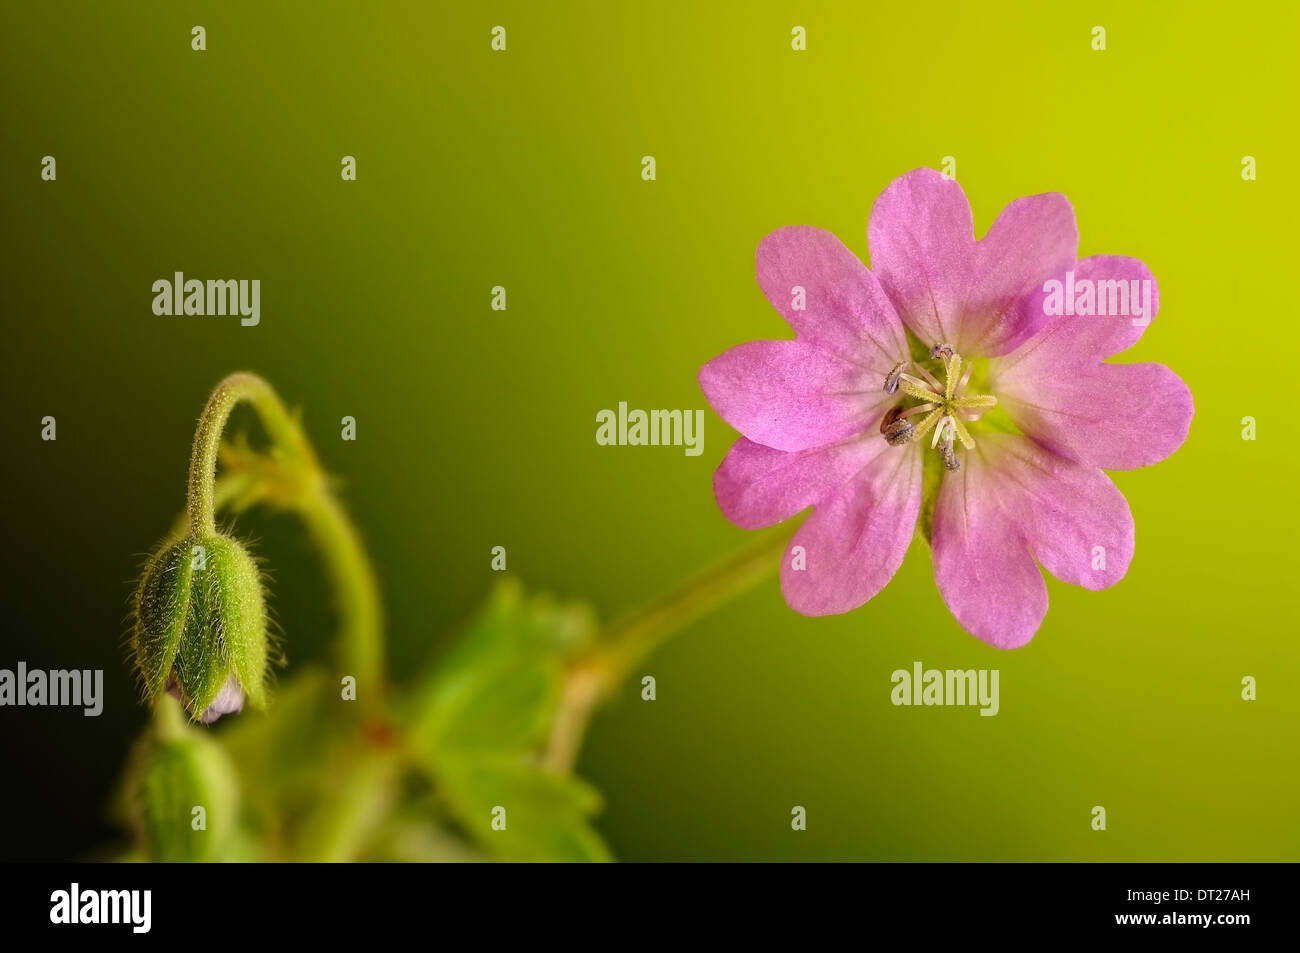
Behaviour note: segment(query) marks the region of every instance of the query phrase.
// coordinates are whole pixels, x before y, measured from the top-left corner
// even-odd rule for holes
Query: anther
[[[901,417],[904,409],[901,404],[888,410],[880,422],[880,431],[891,446],[897,446],[907,443],[913,438],[915,431],[913,425]]]
[[[885,393],[892,395],[898,391],[902,373],[908,362],[904,361],[897,364],[885,378],[884,387]]]
[[[899,419],[890,424],[884,433],[887,441],[891,446],[899,446],[909,443],[915,435],[915,428],[908,420]]]
[[[945,467],[948,471],[954,472],[961,469],[961,464],[956,455],[951,441],[945,441],[940,447],[940,453],[944,463]]]
[[[941,363],[942,383],[920,361],[899,363],[885,378],[885,391],[890,394],[900,391],[909,400],[915,402],[910,407],[905,403],[890,409],[880,420],[880,431],[892,447],[918,441],[931,435],[930,447],[939,451],[947,471],[958,471],[962,467],[956,451],[958,442],[968,450],[975,444],[965,423],[978,420],[983,413],[997,404],[991,395],[965,394],[965,389],[972,378],[973,364],[962,359],[951,345],[940,343],[930,349],[930,358]],[[906,419],[918,414],[926,415],[917,424],[910,424]]]

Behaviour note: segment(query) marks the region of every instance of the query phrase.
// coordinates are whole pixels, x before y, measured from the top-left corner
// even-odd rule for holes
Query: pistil
[[[890,409],[881,421],[880,431],[891,446],[900,446],[920,439],[933,430],[931,449],[938,449],[948,471],[960,470],[954,444],[959,442],[967,451],[976,445],[964,423],[977,420],[997,403],[995,396],[967,393],[974,363],[964,361],[950,345],[940,344],[932,348],[930,357],[940,363],[943,382],[918,362],[906,361],[897,365],[885,378],[884,391],[891,395],[899,392],[916,403],[910,406],[903,402]],[[926,415],[914,425],[906,418],[922,413]]]

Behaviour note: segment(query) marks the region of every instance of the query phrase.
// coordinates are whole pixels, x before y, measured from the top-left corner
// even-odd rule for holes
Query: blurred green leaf
[[[594,613],[583,603],[561,603],[547,596],[526,596],[516,582],[501,582],[457,646],[413,694],[412,755],[433,777],[446,812],[493,858],[527,861],[609,861],[609,852],[587,818],[601,807],[599,793],[578,779],[545,771],[536,764],[547,739],[562,693],[566,658],[590,645],[596,633]],[[505,830],[493,829],[493,809],[504,809]]]
[[[335,748],[331,761],[321,766],[321,776],[328,781],[319,787],[311,803],[298,806],[294,812],[298,823],[293,848],[296,859],[320,862],[336,862],[360,859],[364,856],[374,836],[381,830],[396,804],[397,781],[401,766],[395,750],[358,745]]]
[[[245,825],[256,833],[266,859],[281,860],[296,857],[302,845],[302,826],[317,815],[333,792],[322,789],[336,784],[347,759],[354,759],[362,747],[357,712],[344,701],[329,675],[320,667],[309,667],[278,685],[266,712],[245,712],[217,730],[215,736],[238,767],[243,795]]]
[[[439,769],[448,806],[469,835],[496,859],[515,861],[552,861],[603,862],[613,859],[600,836],[586,820],[602,806],[598,791],[578,778],[547,772],[536,766],[521,761],[480,755],[468,757],[444,756]]]
[[[277,687],[266,712],[245,712],[221,725],[215,734],[238,766],[246,797],[256,802],[276,799],[295,788],[316,785],[319,766],[331,744],[336,743],[340,725],[346,720],[345,703],[332,704],[339,694],[332,689],[324,669],[313,667],[303,669]]]
[[[413,811],[405,810],[397,813],[385,826],[377,838],[370,860],[385,862],[423,863],[437,862],[441,863],[456,862],[460,863],[481,862],[488,859],[463,838]]]
[[[512,752],[532,750],[544,740],[562,689],[564,657],[589,644],[595,633],[594,613],[582,603],[561,604],[546,596],[525,597],[518,584],[508,580],[499,585],[453,651],[416,693],[417,716],[413,734],[418,745],[431,756],[442,750]]]

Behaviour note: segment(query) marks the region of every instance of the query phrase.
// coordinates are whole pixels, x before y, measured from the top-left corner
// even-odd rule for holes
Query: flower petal
[[[1049,278],[1073,264],[1077,256],[1078,232],[1072,207],[1063,195],[1051,193],[1020,198],[1006,206],[983,239],[976,243],[970,206],[958,183],[931,169],[916,169],[893,181],[877,199],[870,214],[868,234],[872,268],[904,321],[925,345],[949,344],[968,357],[1003,355],[1030,336],[1044,321],[1042,312],[1026,306],[1026,298]]]
[[[793,453],[788,453],[758,444],[742,437],[733,444],[713,477],[716,500],[727,519],[743,529],[760,529],[777,524],[830,496],[880,454],[892,449],[881,436],[854,439],[831,446]]]
[[[964,305],[958,350],[968,356],[994,356],[1008,353],[1042,327],[1047,318],[1035,296],[1047,279],[1073,265],[1077,259],[1078,231],[1073,209],[1063,194],[1049,193],[1018,198],[1003,209],[984,238],[977,243],[974,272]]]
[[[1047,316],[1047,300],[1053,293],[1041,285],[1027,296],[1027,306],[1045,316],[1039,332],[998,363],[1000,379],[1011,381],[1055,376],[1063,365],[1092,366],[1135,345],[1159,311],[1159,287],[1149,268],[1139,259],[1122,256],[1099,255],[1086,258],[1050,277],[1065,286],[1067,270],[1073,272],[1073,287],[1078,290],[1082,281],[1090,282],[1094,288],[1104,288],[1108,311],[1122,310],[1126,299],[1129,313],[1136,311],[1136,304],[1129,295],[1119,299],[1122,282],[1131,290],[1136,280],[1139,293],[1150,289],[1150,310],[1144,318],[1130,314],[1085,315],[1063,314]],[[1111,307],[1111,283],[1115,284],[1114,291],[1117,307]]]
[[[893,180],[873,203],[868,222],[868,240],[872,268],[904,322],[926,345],[942,343],[957,344],[963,302],[974,270],[976,251],[971,208],[959,184],[935,170],[921,167]]]
[[[798,451],[839,442],[864,430],[881,415],[890,398],[883,393],[883,378],[860,366],[848,362],[806,341],[752,341],[733,348],[705,364],[699,372],[699,383],[710,404],[726,422],[752,441],[783,451]]]
[[[935,505],[932,540],[935,581],[947,606],[965,630],[985,642],[1002,649],[1018,648],[1031,640],[1045,616],[1048,604],[1046,586],[1018,524],[1001,504],[998,475],[979,452],[966,454],[961,471],[945,474]]]
[[[1195,410],[1191,391],[1178,375],[1164,365],[1151,363],[1097,366],[1087,369],[1060,369],[1057,377],[1040,379],[1032,388],[999,384],[998,396],[1009,416],[1028,434],[1053,451],[1082,463],[1110,470],[1126,470],[1151,465],[1168,457],[1185,442]]]
[[[244,692],[236,677],[232,674],[227,680],[218,694],[199,720],[205,724],[211,724],[223,715],[241,712],[244,701]]]
[[[1105,359],[1136,344],[1159,310],[1159,291],[1151,272],[1140,260],[1119,256],[1091,256],[1073,267],[1075,288],[1084,279],[1107,298],[1107,315],[1056,315],[1049,317],[1039,333],[991,367],[995,390],[1009,415],[1024,431],[1057,452],[1083,463],[1110,469],[1130,469],[1156,463],[1173,453],[1185,441],[1194,412],[1194,401],[1186,384],[1171,369],[1159,364],[1103,364]],[[1134,289],[1145,299],[1145,288],[1151,291],[1146,315],[1132,316],[1139,310],[1130,295]],[[1049,292],[1040,289],[1032,297],[1041,311]],[[1118,294],[1127,286],[1130,292],[1127,309]]]
[[[789,606],[802,614],[816,616],[841,613],[857,608],[875,596],[898,571],[912,538],[921,502],[922,472],[919,446],[887,447],[871,459],[858,474],[817,505],[791,541],[781,564],[781,588]],[[795,547],[803,547],[804,569],[795,568]]]
[[[981,438],[979,451],[995,473],[1004,510],[1019,526],[1037,562],[1057,579],[1095,591],[1111,586],[1125,576],[1134,554],[1135,530],[1131,510],[1123,494],[1100,468],[1080,464],[1050,452],[1025,437],[1007,434],[992,434]]]
[[[756,280],[769,301],[796,332],[798,338],[820,346],[845,359],[871,368],[882,379],[895,365],[908,357],[908,346],[901,321],[874,275],[833,233],[809,226],[792,226],[773,231],[761,241],[756,252]],[[796,301],[803,307],[795,310]]]
[[[1020,435],[994,433],[981,435],[976,451],[966,457],[962,471],[945,476],[936,503],[932,541],[936,581],[949,609],[968,632],[999,648],[1016,648],[1030,641],[1045,616],[1049,599],[1037,563],[1060,580],[1096,591],[1122,580],[1133,558],[1135,533],[1131,511],[1122,493],[1101,470],[1058,456]]]

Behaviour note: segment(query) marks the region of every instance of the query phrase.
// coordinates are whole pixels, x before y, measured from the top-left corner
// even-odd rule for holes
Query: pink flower
[[[1060,193],[1029,196],[1007,205],[982,240],[975,241],[970,206],[959,184],[930,169],[917,169],[895,180],[877,199],[869,217],[868,238],[874,270],[869,270],[832,234],[812,227],[786,227],[767,236],[757,248],[757,283],[795,332],[794,340],[749,342],[731,349],[703,366],[699,383],[719,416],[741,433],[714,476],[715,496],[728,520],[751,530],[780,523],[812,505],[813,512],[792,539],[782,564],[781,587],[789,606],[806,615],[842,613],[866,603],[898,570],[918,525],[932,546],[935,581],[950,611],[967,631],[998,648],[1016,648],[1030,641],[1046,614],[1048,597],[1040,566],[1062,581],[1097,590],[1123,579],[1134,552],[1134,525],[1128,502],[1102,470],[1133,469],[1161,461],[1184,443],[1195,408],[1186,383],[1164,365],[1104,363],[1136,342],[1158,309],[1158,291],[1149,269],[1137,259],[1103,255],[1077,260],[1078,233],[1072,207]]]

